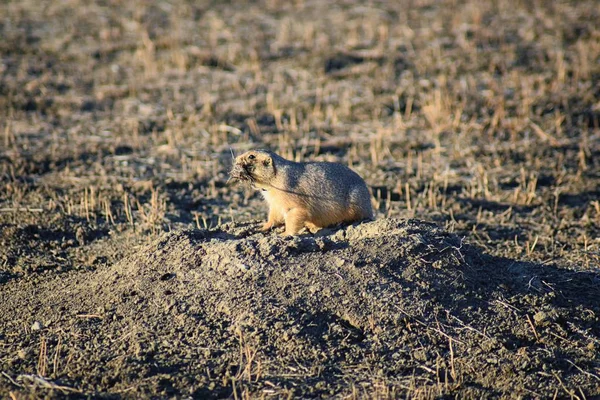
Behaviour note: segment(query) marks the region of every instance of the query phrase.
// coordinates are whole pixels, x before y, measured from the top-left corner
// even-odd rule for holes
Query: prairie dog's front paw
[[[267,222],[263,224],[259,230],[259,231],[264,232],[268,231],[273,227],[273,223],[269,222]]]

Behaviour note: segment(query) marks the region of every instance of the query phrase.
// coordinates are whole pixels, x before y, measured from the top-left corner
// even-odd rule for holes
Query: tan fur
[[[253,150],[245,153],[237,157],[231,175],[235,179],[251,182],[255,188],[260,189],[269,206],[268,220],[262,227],[263,232],[277,226],[285,225],[284,235],[295,235],[305,227],[313,233],[321,228],[344,222],[352,222],[373,218],[370,194],[363,179],[350,169],[341,164],[320,162],[298,163],[287,160],[270,151],[262,150]]]

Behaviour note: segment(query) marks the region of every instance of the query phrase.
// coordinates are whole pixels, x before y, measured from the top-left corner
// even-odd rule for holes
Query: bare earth
[[[600,10],[596,1],[551,2],[473,1],[277,2],[106,2],[25,0],[0,3],[0,398],[318,398],[592,398],[600,395]],[[322,160],[346,163],[364,177],[372,191],[377,220],[289,238],[256,232],[267,211],[259,194],[242,186],[225,186],[233,155],[252,148],[269,148],[296,160]]]

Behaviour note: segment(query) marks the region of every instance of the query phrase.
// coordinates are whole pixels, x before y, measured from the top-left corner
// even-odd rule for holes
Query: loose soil
[[[600,395],[600,33],[597,1],[520,3],[511,1],[297,2],[107,2],[27,0],[0,4],[0,347],[0,398],[551,398],[593,398]],[[269,148],[290,159],[342,162],[364,177],[373,195],[376,220],[285,238],[280,231],[257,232],[268,211],[259,194],[244,186],[226,186],[233,155],[252,148]]]

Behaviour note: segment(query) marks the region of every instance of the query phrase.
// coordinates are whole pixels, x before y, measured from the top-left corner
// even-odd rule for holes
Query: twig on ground
[[[600,381],[600,377],[599,376],[584,370],[578,366],[573,362],[567,359],[564,360],[568,362],[568,363],[572,365],[578,370],[582,373],[591,377],[595,378],[595,379]]]
[[[44,209],[42,208],[0,208],[0,212],[44,212]]]
[[[22,385],[21,385],[11,378],[6,372],[2,372],[2,375],[8,379],[12,384],[18,387],[22,387]]]
[[[58,385],[37,375],[24,374],[17,376],[17,381],[22,382],[26,385],[47,389],[59,390],[65,392],[82,393],[80,390],[66,386]],[[24,382],[28,380],[30,382]]]
[[[530,317],[528,316],[530,315],[526,315],[526,318],[532,330],[537,341],[541,340],[540,339],[540,338]]]

